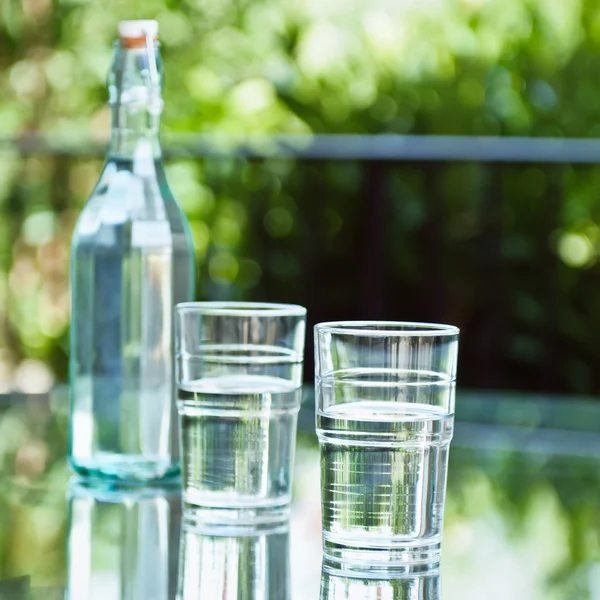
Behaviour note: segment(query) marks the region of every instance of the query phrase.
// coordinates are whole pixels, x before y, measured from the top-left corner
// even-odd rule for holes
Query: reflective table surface
[[[182,528],[178,485],[155,487],[118,487],[88,483],[73,479],[66,465],[67,403],[65,390],[60,388],[48,397],[0,396],[0,600],[44,599],[107,600],[318,600],[438,600],[538,600],[600,599],[600,403],[592,399],[466,392],[458,393],[456,431],[450,455],[442,565],[439,571],[387,580],[368,572],[353,577],[321,566],[318,448],[314,434],[310,393],[301,412],[294,479],[294,498],[289,526],[253,530],[224,531]]]

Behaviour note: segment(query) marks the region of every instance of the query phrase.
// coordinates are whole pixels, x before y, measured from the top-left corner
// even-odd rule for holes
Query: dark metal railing
[[[575,216],[593,228],[600,219],[600,192],[596,201],[592,182],[600,178],[600,140],[541,138],[385,135],[227,136],[196,134],[164,134],[163,143],[167,159],[198,161],[203,186],[210,188],[217,200],[232,199],[244,212],[244,243],[232,249],[213,241],[202,258],[200,292],[203,298],[293,301],[308,306],[310,323],[337,318],[381,318],[454,322],[463,328],[460,370],[463,384],[479,388],[505,388],[600,393],[600,377],[595,366],[600,360],[600,313],[590,303],[600,285],[600,278],[592,257],[588,267],[575,269],[563,263],[558,251],[559,238]],[[79,210],[85,195],[75,198],[68,187],[70,169],[81,161],[103,156],[107,142],[89,137],[36,133],[0,139],[0,151],[10,149],[26,157],[46,156],[52,183],[42,202],[55,212]],[[262,270],[260,284],[241,291],[232,282],[214,280],[208,267],[212,256],[221,252],[236,253],[237,258],[253,260]],[[6,247],[16,242],[30,200],[41,202],[37,191],[30,199],[25,169],[6,206],[15,223]],[[293,232],[287,237],[275,237],[265,231],[264,216],[275,206],[283,206],[281,197],[292,198]],[[332,210],[343,225],[336,235],[330,232]],[[246,184],[253,174],[270,182],[261,188]],[[312,367],[312,346],[308,337],[306,370],[309,377]],[[296,260],[296,273],[285,278],[287,259]],[[195,217],[212,227],[218,207],[211,216]],[[11,252],[5,251],[7,273],[10,269]],[[287,176],[277,168],[288,161]],[[211,169],[222,161],[228,169]],[[278,185],[281,193],[274,199],[273,190]]]

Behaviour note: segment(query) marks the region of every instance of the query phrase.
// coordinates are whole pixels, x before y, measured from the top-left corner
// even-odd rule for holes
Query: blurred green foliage
[[[303,0],[281,3],[270,0],[200,0],[139,2],[67,0],[6,0],[2,7],[2,102],[0,128],[4,133],[33,129],[106,132],[104,82],[118,19],[146,17],[159,19],[168,75],[166,128],[171,131],[376,133],[381,131],[452,134],[593,135],[599,105],[593,76],[600,37],[600,9],[594,1],[578,0],[557,6],[542,0],[428,0],[421,2],[347,2]]]
[[[166,72],[164,127],[165,134],[337,133],[461,134],[592,137],[600,132],[600,103],[596,73],[600,58],[600,6],[596,1],[496,0],[349,1],[325,0],[147,0],[143,2],[68,0],[4,0],[0,5],[0,136],[9,138],[40,130],[51,140],[105,139],[110,128],[105,81],[118,19],[158,18]],[[600,391],[597,339],[600,333],[598,258],[600,242],[599,168],[564,165],[388,164],[379,167],[357,162],[186,158],[170,161],[168,178],[190,218],[201,267],[199,293],[202,297],[289,300],[307,304],[312,318],[380,317],[452,320],[462,327],[462,383],[475,386]],[[102,159],[27,151],[6,143],[0,150],[0,387],[39,391],[66,377],[67,329],[69,320],[68,249],[72,227],[100,172]],[[373,203],[383,201],[378,223],[371,223]]]

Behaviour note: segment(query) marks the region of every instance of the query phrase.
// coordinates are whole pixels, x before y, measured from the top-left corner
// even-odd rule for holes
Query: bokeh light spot
[[[47,393],[51,388],[54,383],[54,377],[48,366],[39,360],[33,359],[25,359],[19,366],[15,375],[15,386],[17,390],[27,394],[42,393]]]
[[[485,87],[482,81],[469,77],[461,80],[458,85],[457,94],[459,102],[466,108],[471,109],[476,108],[482,105],[485,99]]]
[[[204,221],[194,220],[190,222],[196,255],[203,256],[207,248],[211,238],[210,229]]]
[[[595,256],[594,248],[588,239],[583,235],[576,233],[566,233],[561,236],[558,245],[558,252],[561,259],[565,264],[571,267],[578,268],[582,267],[588,264]]]
[[[227,217],[219,217],[216,221],[212,229],[212,233],[213,241],[217,244],[227,246],[238,246],[241,236],[240,226],[234,219]]]
[[[262,270],[260,266],[256,261],[249,259],[240,260],[238,282],[241,287],[248,288],[255,287],[259,282],[262,276]]]
[[[33,213],[26,218],[23,224],[23,235],[27,243],[33,246],[38,246],[48,242],[53,238],[56,228],[56,217],[51,211],[42,211]]]
[[[230,92],[229,99],[232,107],[240,114],[250,114],[265,110],[272,106],[275,102],[275,95],[273,87],[271,83],[265,79],[249,79],[239,84]]]
[[[239,265],[237,260],[231,253],[223,251],[219,251],[210,259],[209,266],[209,274],[212,280],[216,282],[230,282],[236,279],[239,271]]]
[[[264,218],[264,225],[266,230],[272,237],[281,238],[287,236],[291,231],[294,223],[292,214],[287,209],[280,207],[276,207],[267,212]]]
[[[387,95],[380,95],[370,109],[370,114],[377,120],[381,122],[386,122],[391,120],[395,116],[398,109],[396,101],[391,97]]]

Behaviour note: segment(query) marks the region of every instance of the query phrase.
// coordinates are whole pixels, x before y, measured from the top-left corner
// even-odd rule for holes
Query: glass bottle
[[[70,419],[69,463],[78,474],[112,479],[147,480],[167,478],[179,473],[179,445],[173,370],[173,308],[176,303],[193,300],[195,277],[194,251],[189,223],[173,197],[166,180],[159,140],[159,122],[163,104],[161,94],[164,78],[157,40],[158,27],[156,21],[128,21],[119,23],[120,39],[116,42],[112,65],[108,79],[109,101],[112,108],[112,133],[106,162],[98,184],[79,218],[72,240],[71,257]]]

